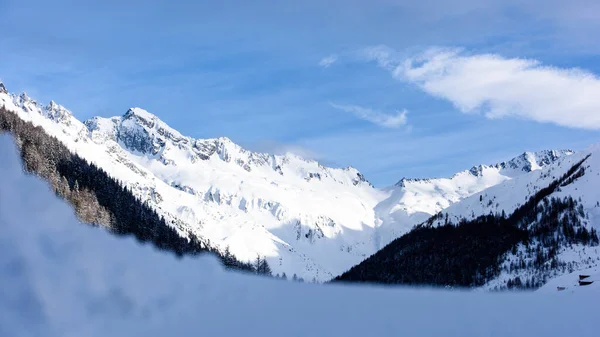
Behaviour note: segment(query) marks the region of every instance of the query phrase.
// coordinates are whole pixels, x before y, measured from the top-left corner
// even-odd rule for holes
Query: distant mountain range
[[[553,150],[522,154],[508,161],[491,165],[480,165],[457,173],[450,178],[420,179],[403,179],[394,185],[383,189],[375,188],[355,167],[331,168],[293,154],[279,155],[251,152],[237,145],[227,138],[199,139],[184,136],[152,114],[140,108],[130,108],[123,115],[109,118],[95,117],[83,122],[77,120],[69,110],[54,102],[43,105],[24,94],[10,94],[0,82],[0,104],[24,120],[40,126],[73,152],[107,172],[112,177],[123,183],[134,195],[168,221],[184,238],[191,233],[223,252],[229,252],[242,261],[254,261],[258,256],[266,258],[274,274],[298,275],[306,280],[327,281],[341,274],[432,217],[447,214],[452,223],[502,211],[508,215],[534,193],[553,181],[552,174],[569,170],[569,165],[591,152],[576,152],[568,150]],[[578,189],[563,188],[558,196],[563,197],[567,191],[575,198],[581,197],[587,226],[595,226],[596,194],[579,194],[584,186],[594,186],[595,180],[580,186],[581,179],[572,184]]]

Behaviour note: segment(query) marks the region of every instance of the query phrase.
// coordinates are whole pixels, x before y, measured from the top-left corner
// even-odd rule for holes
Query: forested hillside
[[[68,201],[74,208],[76,214],[81,221],[92,225],[105,227],[115,234],[122,235],[132,235],[142,242],[150,243],[159,249],[173,252],[178,255],[192,255],[207,252],[219,255],[223,263],[230,268],[263,273],[270,273],[265,260],[259,257],[255,265],[239,261],[227,251],[223,254],[211,246],[210,242],[189,233],[187,238],[178,234],[175,223],[168,223],[151,208],[139,200],[117,180],[109,176],[106,172],[69,151],[63,143],[45,133],[43,129],[23,120],[12,112],[0,106],[0,131],[12,133],[22,158],[24,169],[45,179],[56,194]]]
[[[582,205],[571,197],[557,198],[551,195],[586,174],[582,165],[589,156],[574,165],[563,175],[535,194],[525,203],[508,216],[504,213],[484,215],[470,220],[463,219],[457,224],[450,223],[444,213],[438,214],[405,235],[395,240],[380,251],[338,277],[333,281],[364,282],[461,287],[480,287],[504,273],[511,275],[527,275],[527,277],[516,276],[497,288],[538,288],[556,271],[572,271],[575,265],[560,260],[558,254],[562,248],[575,246],[592,247],[598,246],[599,240],[595,229],[587,226],[582,220],[587,218]],[[444,224],[438,227],[434,224],[444,219]]]

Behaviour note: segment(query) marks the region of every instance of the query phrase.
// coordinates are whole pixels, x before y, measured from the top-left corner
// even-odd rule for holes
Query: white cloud
[[[266,152],[278,155],[283,155],[292,154],[306,159],[319,161],[324,159],[324,157],[318,153],[302,146],[295,144],[290,144],[276,143],[271,150]]]
[[[368,61],[376,61],[380,67],[390,70],[393,70],[396,66],[398,62],[396,56],[397,52],[388,46],[382,45],[368,47],[363,49],[358,53],[360,58],[366,59]]]
[[[407,121],[407,110],[398,111],[393,114],[388,114],[384,113],[368,108],[362,107],[355,105],[341,105],[333,103],[330,103],[331,106],[339,110],[352,113],[357,117],[383,127],[390,128],[397,128],[401,126],[406,125]]]
[[[325,159],[322,155],[310,149],[297,144],[279,142],[274,140],[263,140],[248,144],[243,144],[246,148],[253,151],[272,154],[277,155],[281,155],[292,154],[306,159],[320,161]]]
[[[417,56],[398,61],[393,61],[387,53],[371,59],[377,61],[380,66],[391,71],[394,77],[400,80],[415,84],[428,94],[448,100],[461,111],[465,113],[482,113],[489,118],[516,117],[541,122],[552,123],[563,126],[588,129],[600,129],[600,78],[592,73],[576,68],[564,69],[542,65],[539,61],[519,58],[506,58],[493,54],[470,55],[459,49],[448,49],[432,48]],[[395,66],[389,66],[389,62],[395,62]]]
[[[321,61],[317,64],[320,66],[324,68],[327,68],[337,61],[337,56],[335,55],[331,55],[319,60]]]

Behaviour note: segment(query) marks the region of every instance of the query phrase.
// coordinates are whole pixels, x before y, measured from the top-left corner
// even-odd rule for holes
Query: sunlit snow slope
[[[129,109],[123,116],[108,118],[96,117],[82,123],[63,107],[53,102],[43,106],[25,94],[11,95],[3,89],[0,93],[0,103],[19,114],[21,118],[41,126],[50,134],[64,142],[69,148],[125,183],[138,197],[147,202],[165,217],[181,220],[179,230],[183,233],[190,231],[209,240],[223,250],[227,247],[241,260],[254,260],[257,255],[266,256],[274,273],[297,274],[307,280],[325,281],[348,269],[427,218],[452,204],[486,188],[544,166],[571,152],[567,151],[551,151],[525,154],[507,162],[490,166],[478,166],[447,179],[403,180],[394,186],[381,190],[374,188],[361,173],[351,167],[342,169],[325,167],[314,161],[304,159],[292,154],[281,156],[247,151],[226,138],[208,139],[194,139],[182,135],[155,116],[140,108]]]
[[[379,233],[382,233],[382,246],[394,239],[409,231],[414,225],[422,223],[431,216],[464,199],[487,188],[540,169],[574,153],[568,149],[563,151],[542,151],[534,153],[527,152],[506,162],[493,165],[479,165],[467,170],[457,173],[450,178],[422,179],[402,179],[395,185],[383,190],[389,193],[388,197],[377,205],[375,209],[378,219],[385,225],[378,228]]]
[[[598,336],[597,309],[600,293],[598,287],[590,287],[579,291],[493,294],[426,290],[299,284],[223,271],[216,260],[209,257],[177,259],[173,256],[139,245],[133,238],[114,237],[101,229],[88,227],[77,222],[70,207],[55,197],[46,184],[35,177],[24,175],[12,143],[6,135],[0,138],[0,230],[0,336],[62,336],[178,336],[201,335],[232,336],[424,336]]]

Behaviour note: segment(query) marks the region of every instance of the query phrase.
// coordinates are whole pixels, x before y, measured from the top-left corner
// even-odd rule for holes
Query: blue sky
[[[600,140],[600,57],[600,45],[595,41],[600,31],[600,4],[592,0],[557,1],[439,1],[352,0],[312,1],[105,1],[89,4],[79,1],[27,1],[4,0],[0,2],[0,77],[12,92],[26,91],[43,103],[52,99],[72,110],[79,119],[123,114],[129,107],[139,106],[153,113],[184,134],[198,138],[226,136],[248,149],[280,153],[290,150],[336,166],[356,166],[377,186],[391,185],[402,177],[446,176],[475,164],[502,161],[527,150],[554,148],[581,149]]]

